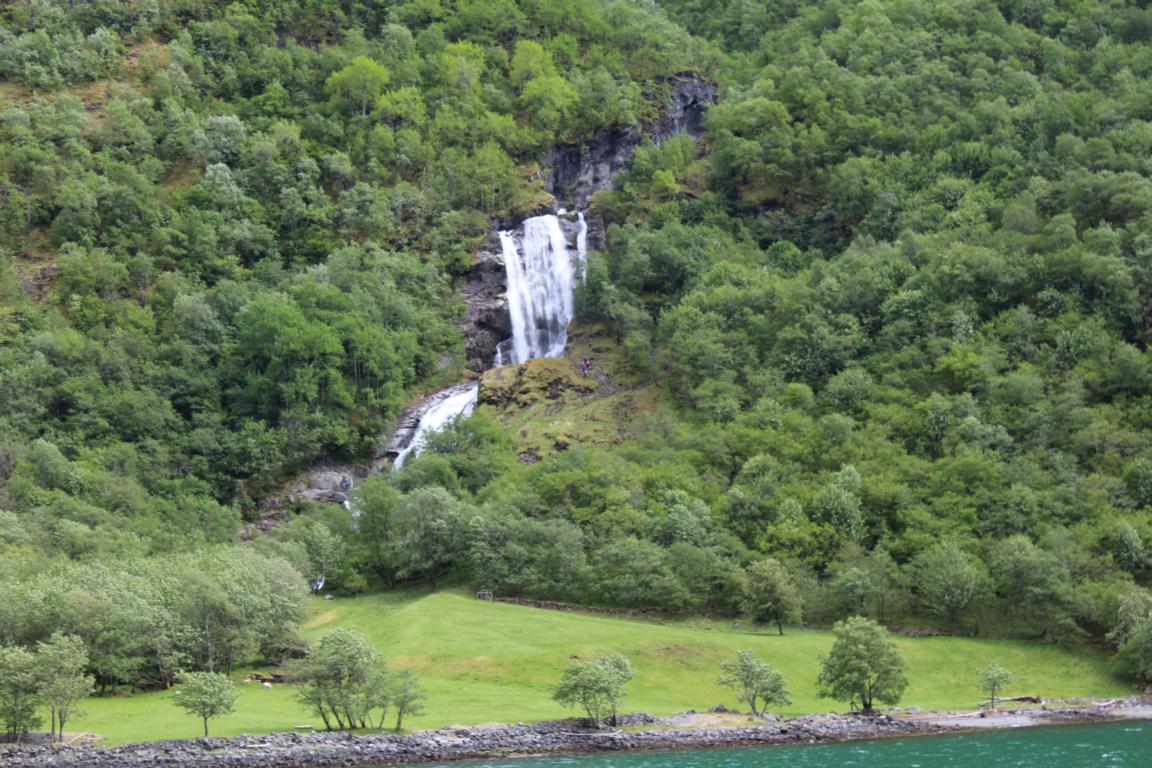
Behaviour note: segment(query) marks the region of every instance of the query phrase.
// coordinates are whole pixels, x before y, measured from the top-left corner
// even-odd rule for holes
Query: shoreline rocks
[[[866,718],[832,715],[819,715],[754,725],[631,731],[582,729],[575,720],[508,726],[447,728],[406,735],[357,735],[345,733],[291,733],[159,742],[100,748],[63,746],[57,747],[18,745],[0,751],[0,763],[12,768],[135,768],[144,766],[246,768],[322,768],[340,766],[441,762],[490,757],[539,754],[579,754],[606,751],[657,750],[818,743],[945,732],[948,727],[884,717]],[[663,723],[667,721],[649,716],[632,716],[622,719],[625,726]]]
[[[661,718],[643,714],[621,716],[620,729],[584,730],[577,719],[524,725],[456,726],[410,734],[291,733],[131,744],[113,747],[20,745],[0,746],[0,763],[7,768],[142,768],[156,765],[171,768],[328,768],[332,766],[371,766],[534,755],[587,754],[608,751],[654,751],[733,747],[814,744],[988,730],[1011,727],[1152,718],[1152,708],[1142,700],[1119,700],[1111,702],[999,713],[986,719],[941,712],[920,717],[809,715],[786,720],[767,719],[745,725],[718,725],[693,713]],[[642,730],[644,725],[658,725],[661,729]]]

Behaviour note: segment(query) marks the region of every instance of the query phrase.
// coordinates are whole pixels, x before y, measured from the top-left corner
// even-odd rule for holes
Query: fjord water
[[[1118,723],[1021,728],[1006,730],[834,744],[730,749],[707,749],[667,752],[607,753],[584,756],[508,759],[474,762],[469,765],[485,768],[776,768],[1073,768],[1147,768],[1152,765],[1152,723],[1131,721]]]

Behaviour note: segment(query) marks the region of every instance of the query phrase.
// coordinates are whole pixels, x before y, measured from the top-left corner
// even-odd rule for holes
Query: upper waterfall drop
[[[574,314],[574,288],[577,266],[582,272],[586,246],[586,225],[580,213],[576,249],[571,250],[557,215],[546,215],[529,218],[523,223],[523,234],[519,242],[511,231],[499,232],[507,279],[507,300],[512,330],[511,348],[508,362],[519,364],[532,357],[558,357],[563,355],[567,340],[567,327]]]

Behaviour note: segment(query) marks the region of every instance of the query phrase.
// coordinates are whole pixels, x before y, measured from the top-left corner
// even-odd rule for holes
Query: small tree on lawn
[[[181,687],[172,695],[175,704],[202,719],[205,739],[209,736],[208,722],[212,718],[232,713],[235,708],[237,692],[231,680],[224,674],[209,672],[186,672],[177,679]]]
[[[598,728],[605,717],[610,717],[615,724],[619,703],[623,697],[625,684],[633,678],[633,670],[627,658],[620,654],[613,654],[609,656],[600,656],[587,661],[575,660],[566,668],[553,694],[553,699],[565,706],[583,708],[591,727]]]
[[[756,624],[776,624],[779,634],[783,635],[783,623],[799,624],[803,619],[803,599],[791,575],[785,567],[775,559],[768,558],[754,563],[745,571],[746,579],[742,604],[744,610]]]
[[[402,728],[403,719],[407,716],[414,716],[424,713],[423,703],[426,698],[426,692],[419,684],[415,675],[411,670],[402,670],[396,674],[392,683],[390,700],[396,711],[395,731],[399,732]]]
[[[996,705],[997,694],[1010,683],[1013,677],[1012,673],[995,662],[990,662],[987,666],[980,670],[979,675],[981,689],[988,695],[990,708],[994,710]]]
[[[76,707],[77,703],[90,695],[94,688],[94,677],[84,674],[88,663],[88,654],[84,642],[78,637],[57,632],[52,635],[48,642],[38,642],[36,656],[41,696],[50,709],[51,717],[51,733],[62,741],[65,724],[72,716],[82,714]]]
[[[780,706],[790,704],[791,700],[788,694],[786,680],[783,674],[758,658],[749,650],[739,651],[735,658],[724,661],[721,665],[721,674],[717,681],[721,685],[731,687],[736,691],[738,699],[750,707],[753,715],[763,715],[768,706],[776,705]],[[763,705],[758,705],[762,699]]]
[[[891,705],[897,704],[907,684],[902,657],[885,629],[871,620],[861,617],[853,617],[833,625],[836,639],[829,655],[822,660],[822,667],[818,679],[818,696],[848,702],[851,708],[858,706],[866,713],[871,713],[875,702]]]

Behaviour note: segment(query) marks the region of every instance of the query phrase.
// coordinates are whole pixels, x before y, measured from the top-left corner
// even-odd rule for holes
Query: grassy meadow
[[[829,632],[791,631],[784,636],[733,629],[727,622],[698,621],[664,624],[558,612],[480,601],[451,591],[434,594],[408,591],[312,602],[305,634],[310,641],[337,627],[352,627],[366,634],[395,667],[416,668],[428,692],[427,713],[404,723],[412,728],[549,719],[571,714],[550,700],[550,690],[570,658],[619,651],[631,658],[637,674],[628,688],[625,710],[665,714],[717,705],[738,706],[733,693],[714,683],[721,660],[749,648],[784,672],[789,681],[794,702],[783,714],[844,710],[844,704],[816,698],[817,658],[829,650],[833,638]],[[1116,696],[1131,693],[1127,686],[1112,675],[1106,657],[1087,648],[1065,649],[1030,642],[941,637],[896,639],[908,665],[909,686],[901,705],[933,709],[972,709],[980,697],[974,671],[993,659],[1015,673],[1007,695],[1028,694],[1047,697]],[[168,692],[91,699],[83,706],[88,713],[69,724],[69,730],[101,733],[109,743],[199,736],[199,721],[173,706]],[[243,685],[235,713],[212,722],[213,735],[267,732],[320,722],[297,703],[291,686]]]

